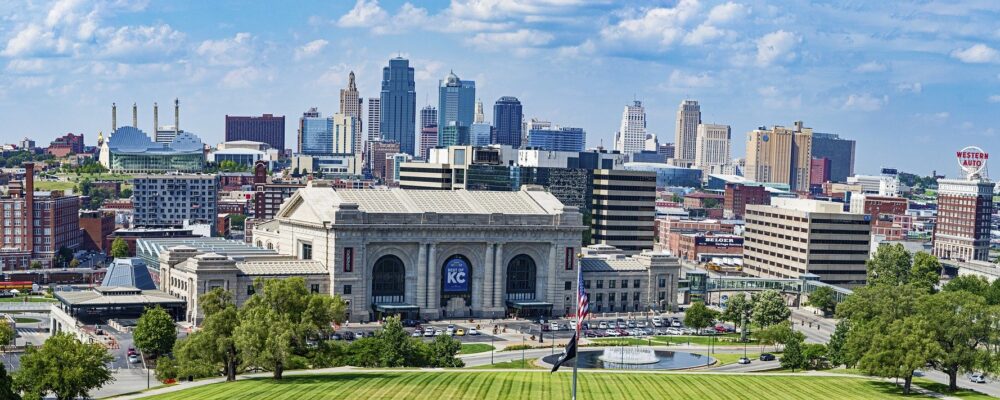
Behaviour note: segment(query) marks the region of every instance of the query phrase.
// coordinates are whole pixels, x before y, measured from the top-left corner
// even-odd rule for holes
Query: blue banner
[[[443,292],[466,292],[470,291],[469,287],[470,269],[469,265],[462,258],[451,258],[446,264],[444,270],[444,283]]]

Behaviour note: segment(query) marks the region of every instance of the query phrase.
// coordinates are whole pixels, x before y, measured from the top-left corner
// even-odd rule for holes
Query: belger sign
[[[989,157],[989,154],[977,147],[973,146],[969,146],[957,152],[957,157],[959,165],[966,174],[971,175],[981,172],[985,167]]]

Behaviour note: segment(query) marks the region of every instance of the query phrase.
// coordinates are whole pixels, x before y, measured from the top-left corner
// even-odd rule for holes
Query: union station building
[[[576,281],[581,239],[585,229],[578,207],[564,205],[548,192],[527,188],[514,192],[470,191],[335,189],[317,184],[311,184],[299,190],[283,204],[274,219],[257,225],[253,229],[254,246],[271,249],[299,260],[317,260],[328,268],[331,293],[341,295],[349,304],[349,321],[370,321],[388,314],[398,314],[405,318],[497,318],[507,316],[566,315],[575,312]]]

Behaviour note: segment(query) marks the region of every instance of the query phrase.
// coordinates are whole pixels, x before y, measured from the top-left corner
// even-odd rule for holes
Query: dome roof
[[[186,152],[193,151],[199,151],[203,150],[204,146],[200,138],[189,132],[182,132],[175,137],[170,144],[169,147],[176,151],[182,151]]]
[[[446,84],[449,86],[456,86],[460,85],[461,80],[456,76],[452,70],[447,77],[446,80]]]
[[[124,126],[115,130],[107,139],[109,148],[112,149],[125,152],[143,152],[153,147],[157,147],[151,139],[142,131],[137,128],[130,126]]]

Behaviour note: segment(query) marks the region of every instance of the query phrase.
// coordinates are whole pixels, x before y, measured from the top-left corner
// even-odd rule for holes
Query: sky
[[[362,97],[378,96],[381,68],[397,54],[409,58],[417,76],[417,107],[437,103],[437,82],[453,70],[460,78],[474,80],[490,121],[493,101],[506,94],[520,98],[526,116],[586,129],[588,146],[611,145],[625,106],[637,98],[647,107],[648,129],[663,142],[673,142],[677,105],[686,98],[700,101],[704,122],[732,125],[734,158],[745,155],[745,133],[760,126],[791,125],[798,119],[819,132],[835,133],[857,141],[857,173],[876,173],[880,167],[893,167],[916,173],[958,175],[954,152],[970,144],[992,153],[1000,151],[997,133],[1000,107],[1000,2],[993,0],[945,1],[760,1],[462,0],[440,1],[347,0],[327,1],[245,1],[5,0],[0,7],[0,143],[14,143],[27,135],[43,145],[65,132],[85,133],[88,146],[95,144],[98,131],[109,132],[111,102],[119,104],[119,126],[130,123],[132,102],[139,104],[139,129],[150,131],[153,102],[161,104],[161,125],[172,124],[172,100],[181,99],[181,128],[199,135],[209,145],[223,141],[225,115],[287,115],[286,142],[292,148],[298,116],[314,105],[327,116],[335,112],[349,71],[355,72]]]

